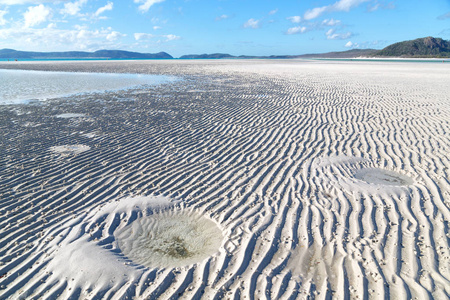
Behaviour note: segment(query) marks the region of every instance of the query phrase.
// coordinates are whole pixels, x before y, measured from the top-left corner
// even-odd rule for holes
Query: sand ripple
[[[448,64],[274,61],[237,61],[193,61],[49,63],[19,64],[28,68],[86,70],[133,73],[174,74],[185,78],[169,85],[78,97],[50,101],[38,106],[20,106],[20,111],[10,106],[0,106],[0,258],[0,298],[21,299],[200,299],[357,299],[447,299],[450,294],[450,175],[450,108]],[[57,145],[85,145],[90,150],[58,160],[49,149]],[[77,113],[89,112],[89,118],[53,118],[67,111]],[[140,257],[143,244],[147,250],[162,256]],[[160,242],[147,242],[143,232],[150,232]],[[25,127],[26,121],[41,125]]]

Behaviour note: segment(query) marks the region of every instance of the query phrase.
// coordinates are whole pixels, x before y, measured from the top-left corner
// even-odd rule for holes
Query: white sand
[[[59,114],[55,116],[58,118],[82,118],[87,116],[85,114],[75,113],[62,113],[64,114]]]
[[[354,174],[355,178],[366,182],[382,186],[387,185],[401,186],[406,185],[411,185],[414,183],[412,179],[404,175],[394,172],[386,170],[374,168],[364,169],[359,170]]]
[[[67,155],[77,154],[81,153],[90,149],[90,147],[86,145],[78,144],[74,144],[76,145],[70,145],[52,146],[50,149],[51,152],[57,153],[63,156],[69,156]]]
[[[70,146],[56,146],[47,141],[31,160],[24,135],[46,130],[54,133],[58,145],[69,144],[77,135],[70,136],[70,119],[60,119],[57,131],[46,117],[38,120],[39,127],[8,126],[12,114],[23,124],[27,115],[15,115],[3,107],[4,144],[18,142],[6,148],[1,163],[8,168],[0,172],[0,296],[7,299],[173,299],[307,299],[447,299],[450,294],[450,159],[450,65],[434,63],[270,61],[184,61],[22,64],[26,68],[62,70],[83,70],[160,73],[186,76],[184,80],[152,90],[106,94],[104,104],[86,100],[86,110],[95,121],[76,131],[95,132],[102,138],[77,137],[86,141]],[[48,159],[50,149],[59,153],[73,153],[90,147],[89,156],[84,154],[69,160]],[[146,259],[144,251],[159,253]],[[33,109],[45,112],[46,106]]]

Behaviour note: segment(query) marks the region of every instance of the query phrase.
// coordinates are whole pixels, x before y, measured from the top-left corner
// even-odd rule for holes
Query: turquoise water
[[[0,58],[0,61],[7,61],[11,62],[18,61],[108,61],[106,60],[118,61],[125,60],[123,61],[134,60],[172,60],[169,58],[163,58],[153,59],[143,58],[145,59],[137,58],[133,58],[127,59],[119,58],[115,59],[107,58],[50,58],[46,59],[46,58],[42,59],[24,58],[17,59],[17,60],[13,58],[6,59],[8,58]]]
[[[118,90],[149,85],[154,85],[171,82],[177,80],[176,77],[171,76],[159,75],[121,74],[90,73],[60,72],[33,71],[17,70],[4,70],[0,69],[0,105],[26,103],[31,100],[41,100],[83,93],[97,92]]]
[[[19,59],[12,59],[0,58],[0,61],[7,61],[11,62],[18,61],[72,61],[93,60],[108,60],[106,59],[97,59],[99,58],[91,59],[87,58],[83,59],[64,59],[66,58],[58,59],[25,59],[27,58]]]
[[[377,59],[366,59],[360,58],[362,59],[356,58],[351,59],[349,58],[346,59],[342,58],[315,58],[312,60],[329,61],[344,61],[365,62],[391,62],[412,63],[450,63],[450,59],[444,58],[446,59]]]
[[[359,62],[357,61],[368,62],[407,62],[412,63],[410,62],[427,63],[450,63],[450,59],[446,58],[442,59],[381,59],[383,58],[377,59],[369,59],[347,58],[304,58],[304,60],[314,60],[337,61],[354,61]],[[103,59],[99,58],[89,58],[75,59],[62,58],[60,59],[20,59],[17,61],[84,61],[88,60],[89,61],[93,61],[97,60],[100,61],[111,60],[115,61],[128,60],[150,60],[148,59],[106,59],[108,58]],[[14,59],[6,59],[0,58],[0,61],[7,61],[14,62]],[[157,60],[179,60],[176,58],[171,59],[154,59]],[[230,59],[224,58],[224,60],[239,60],[239,58],[234,58]],[[179,59],[182,60],[205,60],[203,59]]]

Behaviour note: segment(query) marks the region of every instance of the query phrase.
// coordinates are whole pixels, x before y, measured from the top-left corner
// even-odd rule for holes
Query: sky
[[[0,0],[0,49],[7,48],[25,51],[94,51],[102,49],[117,49],[149,53],[166,52],[176,57],[186,54],[227,53],[234,55],[290,55],[372,48],[379,49],[396,42],[429,36],[450,39],[450,0],[265,0],[78,0],[66,1]]]

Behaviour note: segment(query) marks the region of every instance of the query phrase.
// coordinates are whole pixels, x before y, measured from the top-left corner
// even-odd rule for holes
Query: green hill
[[[235,56],[228,54],[221,53],[205,54],[193,54],[180,56],[183,59],[233,59],[250,59],[254,58],[263,59],[284,59],[307,58],[344,58],[371,57],[398,57],[421,58],[450,58],[450,41],[432,37],[426,37],[413,40],[399,42],[388,46],[381,50],[369,49],[354,49],[346,51],[297,55],[246,56],[248,55]],[[93,59],[97,58],[106,59],[169,59],[174,58],[166,52],[152,53],[142,53],[119,50],[101,50],[93,52],[70,51],[68,52],[41,52],[19,51],[11,49],[0,49],[0,59]]]
[[[181,59],[216,59],[229,58],[233,58],[235,57],[229,54],[217,53],[213,53],[215,54],[199,54],[201,55],[194,54],[184,55],[179,58]]]
[[[373,56],[381,56],[388,57],[386,56],[399,57],[434,57],[445,58],[450,57],[450,42],[446,40],[439,38],[429,37],[406,41],[393,44],[388,46],[381,50],[376,52]]]
[[[95,58],[110,59],[169,59],[174,58],[167,53],[163,52],[155,53],[142,53],[118,50],[101,50],[94,52],[69,51],[67,52],[38,52],[22,51],[18,51],[11,49],[0,49],[0,58],[7,59],[78,59],[91,59]]]

